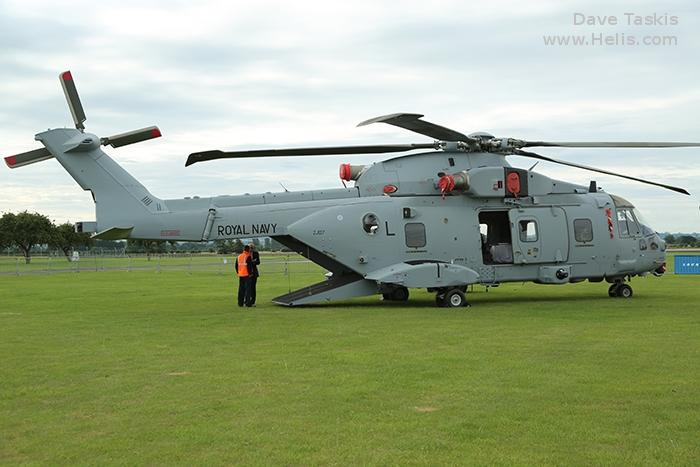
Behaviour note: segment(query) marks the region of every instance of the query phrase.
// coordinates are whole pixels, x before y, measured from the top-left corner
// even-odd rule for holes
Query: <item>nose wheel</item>
[[[625,283],[620,282],[616,282],[610,286],[608,290],[608,294],[610,297],[625,298],[631,298],[633,294],[633,290],[631,286]]]

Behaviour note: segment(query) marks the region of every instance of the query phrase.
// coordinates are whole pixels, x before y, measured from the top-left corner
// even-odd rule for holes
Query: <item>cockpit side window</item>
[[[622,236],[629,236],[629,231],[628,226],[626,220],[626,216],[623,209],[618,209],[617,213],[618,227],[619,234]]]
[[[620,236],[636,236],[640,234],[639,226],[636,221],[632,213],[631,208],[617,208],[617,215],[618,225]]]

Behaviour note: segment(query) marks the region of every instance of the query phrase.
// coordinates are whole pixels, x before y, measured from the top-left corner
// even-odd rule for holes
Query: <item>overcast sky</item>
[[[338,166],[341,162],[367,163],[382,159],[377,156],[212,161],[184,168],[187,154],[206,149],[247,149],[290,146],[428,142],[423,136],[385,125],[354,126],[364,119],[396,112],[423,113],[426,119],[462,132],[483,131],[512,138],[555,140],[603,140],[700,141],[700,8],[696,1],[632,2],[440,1],[173,1],[0,1],[0,155],[7,156],[39,147],[32,136],[46,129],[73,125],[58,79],[59,71],[72,70],[88,119],[87,130],[103,137],[156,123],[164,138],[106,151],[160,198],[280,191],[280,182],[290,190],[339,187]],[[543,154],[687,188],[693,196],[543,162],[535,169],[547,175],[587,185],[592,177],[607,191],[618,194],[636,203],[657,230],[700,231],[700,149],[634,150],[540,149]],[[95,219],[92,199],[52,160],[17,169],[0,168],[0,212],[37,211],[58,222]],[[610,37],[611,45],[545,45],[543,36],[580,35],[589,38]],[[633,15],[654,16],[652,25],[629,25]],[[596,25],[576,25],[577,13],[596,16]],[[671,41],[668,45],[628,45],[627,41]],[[514,166],[530,167],[535,161],[513,157]]]

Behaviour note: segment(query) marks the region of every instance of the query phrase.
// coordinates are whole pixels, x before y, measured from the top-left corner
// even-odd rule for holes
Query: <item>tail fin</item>
[[[169,212],[166,203],[152,194],[130,174],[100,149],[100,141],[96,136],[73,129],[54,129],[36,135],[36,139],[42,142],[50,153],[69,173],[83,189],[91,191],[96,205],[97,232],[116,229],[128,236],[136,224],[153,224],[152,218],[148,223],[150,215]]]

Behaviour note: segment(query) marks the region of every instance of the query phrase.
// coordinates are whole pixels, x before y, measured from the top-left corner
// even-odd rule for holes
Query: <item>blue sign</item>
[[[700,255],[678,255],[675,256],[674,269],[674,274],[700,274]]]

